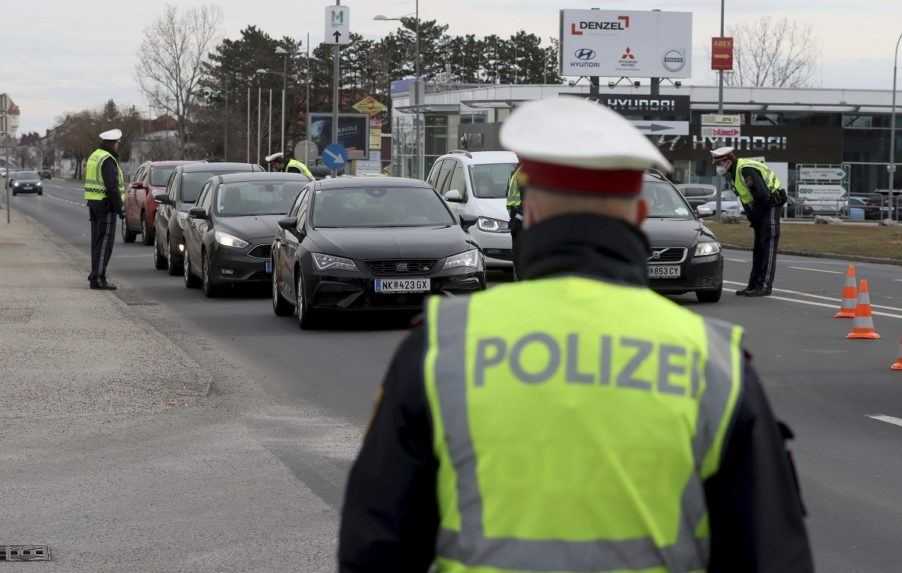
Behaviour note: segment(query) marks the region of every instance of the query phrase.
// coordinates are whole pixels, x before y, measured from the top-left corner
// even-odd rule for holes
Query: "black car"
[[[460,225],[474,225],[476,220],[460,223],[433,189],[424,181],[383,177],[341,177],[308,183],[286,217],[278,222],[279,228],[272,246],[273,273],[272,284],[273,310],[279,316],[296,315],[301,328],[309,328],[323,311],[401,310],[420,311],[428,294],[461,294],[485,289],[486,279],[483,256]]]
[[[694,291],[700,303],[713,303],[721,299],[723,284],[723,261],[720,244],[713,233],[695,215],[692,208],[672,183],[662,176],[652,173],[645,176],[642,194],[649,207],[648,219],[642,226],[649,240],[653,252],[647,263],[651,289],[663,294],[681,294]]]
[[[8,183],[13,196],[22,193],[35,193],[39,195],[43,195],[43,188],[41,179],[37,172],[31,171],[18,171],[11,174]]]
[[[183,269],[186,288],[192,288],[202,285],[205,296],[213,298],[223,284],[260,283],[268,284],[271,280],[272,266],[270,251],[280,219],[284,218],[309,179],[299,174],[287,173],[242,173],[215,177],[207,181],[195,207],[190,210],[188,223],[184,227],[185,248]]]
[[[154,224],[154,267],[159,270],[168,269],[170,275],[176,276],[182,273],[184,246],[183,229],[189,218],[189,211],[194,205],[208,179],[215,176],[237,173],[263,172],[262,168],[258,165],[242,163],[193,163],[176,167],[169,179],[165,193],[154,197],[158,206]]]

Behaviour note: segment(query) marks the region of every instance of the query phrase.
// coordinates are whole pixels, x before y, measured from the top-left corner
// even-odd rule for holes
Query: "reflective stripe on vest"
[[[520,208],[522,203],[519,179],[521,173],[519,166],[513,173],[510,178],[508,187],[506,204],[508,209],[516,209]]]
[[[306,176],[311,179],[314,178],[312,174],[308,168],[305,164],[295,159],[290,159],[286,165],[285,170],[286,172],[292,168],[296,169],[302,174]]]
[[[703,571],[707,565],[709,550],[703,480],[717,472],[724,437],[738,398],[741,373],[741,328],[701,318],[643,289],[610,285],[586,279],[569,278],[539,281],[504,287],[466,299],[431,299],[428,310],[429,347],[425,365],[427,390],[434,427],[434,447],[439,463],[437,489],[442,522],[437,543],[438,572],[526,570],[548,572],[644,571]],[[618,302],[598,305],[617,315],[617,307],[644,308],[644,316],[656,316],[655,325],[685,320],[688,327],[660,337],[656,361],[651,343],[640,338],[659,328],[646,323],[632,339],[629,321],[610,316],[611,334],[605,332],[606,314],[583,308],[575,314],[560,309],[604,299]],[[500,316],[516,316],[508,301],[536,298],[559,302],[544,313],[545,332],[527,317],[505,321],[482,315],[495,308]],[[604,392],[600,401],[579,392]],[[616,353],[625,350],[630,359],[618,363]],[[522,336],[508,334],[526,328]]]
[[[89,157],[85,166],[85,170],[84,199],[99,201],[107,198],[106,187],[103,181],[102,172],[102,164],[109,158],[115,162],[118,174],[118,189],[121,194],[125,192],[124,176],[118,162],[114,156],[105,150],[101,149],[96,149]]]
[[[747,167],[753,168],[760,173],[771,194],[775,193],[783,186],[775,172],[764,163],[748,159],[737,159],[736,174],[734,185],[738,196],[741,202],[745,205],[752,205],[754,198],[742,175],[742,170]]]

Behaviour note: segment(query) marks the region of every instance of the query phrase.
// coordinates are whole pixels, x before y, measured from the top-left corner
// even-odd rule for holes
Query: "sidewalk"
[[[269,403],[244,376],[228,367],[218,370],[200,364],[141,317],[139,307],[130,306],[113,293],[87,290],[83,273],[73,267],[67,254],[44,235],[44,230],[18,216],[10,226],[0,221],[0,439],[0,502],[3,506],[0,544],[50,544],[54,561],[47,563],[2,564],[4,572],[122,572],[333,571],[337,515],[264,446],[248,422],[281,410]]]

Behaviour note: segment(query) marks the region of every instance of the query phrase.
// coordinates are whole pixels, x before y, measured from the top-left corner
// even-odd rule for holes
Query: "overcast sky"
[[[149,0],[4,0],[0,49],[0,92],[8,92],[23,112],[19,132],[48,129],[63,112],[101,106],[110,96],[123,105],[134,104],[146,110],[146,102],[138,91],[134,75],[134,63],[143,27],[160,13],[166,3]],[[890,89],[893,45],[902,28],[902,3],[898,0],[727,0],[727,25],[767,15],[787,16],[813,26],[821,57],[815,82],[818,87]],[[509,35],[521,28],[546,38],[557,35],[560,8],[655,9],[693,12],[694,83],[710,83],[713,79],[706,60],[711,37],[719,33],[719,2],[715,0],[625,0],[618,2],[573,0],[420,0],[421,17],[449,24],[451,34]],[[222,36],[235,38],[244,26],[254,24],[275,37],[286,35],[304,39],[309,31],[314,43],[322,40],[325,0],[221,0],[217,2],[179,0],[179,7],[213,3],[221,7],[224,16]],[[351,31],[375,38],[393,30],[393,23],[373,22],[374,15],[402,16],[413,12],[415,0],[342,0],[351,10]]]

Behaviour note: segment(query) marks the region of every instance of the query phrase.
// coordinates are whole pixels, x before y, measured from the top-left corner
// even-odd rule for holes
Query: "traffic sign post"
[[[348,153],[344,146],[336,143],[327,146],[323,152],[322,157],[325,164],[329,169],[333,171],[333,176],[338,171],[343,169],[347,163],[348,159]]]
[[[350,20],[349,7],[340,5],[340,0],[336,0],[335,6],[326,6],[325,29],[325,43],[333,43],[333,104],[332,111],[333,119],[332,123],[333,127],[331,141],[333,145],[338,145],[339,97],[340,67],[340,52],[341,46],[350,43]],[[333,168],[333,177],[336,174]]]

